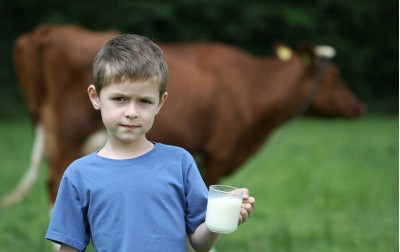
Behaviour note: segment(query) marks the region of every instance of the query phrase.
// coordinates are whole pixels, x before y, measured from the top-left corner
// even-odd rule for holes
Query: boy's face
[[[123,142],[124,143],[138,142],[145,139],[145,135],[151,128],[153,124],[155,116],[159,111],[167,97],[167,92],[160,99],[159,92],[159,87],[150,80],[142,81],[127,82],[107,85],[101,91],[99,97],[92,84],[88,89],[89,96],[95,109],[100,110],[103,122],[108,132],[109,141]]]

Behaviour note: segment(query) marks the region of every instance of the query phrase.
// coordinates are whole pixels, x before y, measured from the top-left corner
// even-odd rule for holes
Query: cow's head
[[[342,79],[338,67],[329,60],[335,55],[335,51],[332,47],[324,46],[302,46],[301,50],[301,54],[308,68],[311,75],[310,81],[312,82],[310,90],[310,104],[306,111],[308,115],[327,117],[336,117],[355,118],[361,116],[364,112],[364,105],[352,92]]]

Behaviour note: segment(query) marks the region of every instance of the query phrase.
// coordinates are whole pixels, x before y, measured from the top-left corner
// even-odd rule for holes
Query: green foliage
[[[399,123],[397,117],[369,117],[356,121],[334,120],[333,121],[304,119],[290,123],[277,130],[263,148],[239,170],[231,176],[224,179],[220,183],[241,187],[247,187],[256,199],[256,205],[252,217],[234,233],[222,237],[217,245],[217,250],[239,252],[243,251],[316,252],[393,252],[399,250],[398,215],[399,198],[398,191],[398,158],[399,148],[397,140]],[[48,223],[48,199],[46,188],[47,167],[43,167],[38,182],[25,200],[12,208],[0,210],[0,251],[14,252],[21,251],[51,251],[51,245],[44,238]],[[21,121],[14,121],[0,124],[0,131],[3,137],[0,148],[3,157],[0,162],[0,197],[16,185],[27,167],[32,141],[32,132],[28,119]]]
[[[0,115],[9,116],[15,106],[20,111],[21,99],[14,74],[11,60],[13,43],[19,35],[31,31],[37,26],[44,23],[67,24],[74,23],[96,30],[116,29],[123,32],[143,34],[159,41],[219,41],[233,44],[258,55],[269,55],[274,42],[281,41],[295,47],[304,42],[316,44],[328,44],[337,48],[338,55],[335,61],[341,68],[344,79],[353,90],[367,103],[369,111],[384,113],[398,113],[398,1],[390,0],[386,1],[372,0],[368,1],[354,0],[316,0],[298,1],[294,0],[274,1],[251,0],[247,1],[223,0],[208,1],[204,0],[138,1],[124,0],[108,1],[72,0],[68,1],[32,0],[6,0],[0,8],[0,26],[2,33],[0,52],[2,60],[0,64],[0,80],[6,90],[0,94],[0,99],[11,105],[0,108]]]

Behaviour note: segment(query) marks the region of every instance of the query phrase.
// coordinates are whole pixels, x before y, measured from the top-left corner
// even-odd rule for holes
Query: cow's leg
[[[60,247],[60,245],[56,243],[52,242],[53,251],[59,251]],[[49,214],[50,218],[50,220],[54,209],[54,204],[52,204],[54,203],[50,204]]]
[[[42,161],[44,156],[45,134],[43,125],[40,123],[36,125],[35,130],[34,137],[34,141],[31,154],[31,158],[29,167],[27,171],[16,188],[11,192],[7,195],[1,199],[1,204],[0,202],[1,207],[7,207],[12,205],[21,201],[30,190],[37,179]]]
[[[59,184],[60,184],[63,172],[61,169],[59,172],[57,168],[59,165],[60,164],[51,159],[55,159],[54,158],[50,158],[49,161],[49,168],[50,166],[49,174],[47,182],[47,184],[49,191],[49,199],[52,204],[55,202],[58,191]]]

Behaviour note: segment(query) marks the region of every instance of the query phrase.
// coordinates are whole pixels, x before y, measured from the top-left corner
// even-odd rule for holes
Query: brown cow
[[[148,135],[148,139],[184,147],[193,154],[201,156],[204,178],[207,185],[216,183],[220,178],[233,172],[258,150],[275,128],[294,117],[306,112],[316,116],[353,118],[363,114],[363,106],[341,80],[339,71],[335,65],[318,57],[310,48],[302,52],[294,53],[286,47],[278,46],[286,50],[283,58],[272,57],[262,58],[255,57],[237,48],[222,44],[190,43],[188,44],[160,44],[165,54],[170,72],[168,88],[169,98],[162,110],[156,118],[154,127]],[[51,202],[55,199],[59,183],[64,170],[73,160],[83,155],[82,148],[91,134],[103,128],[99,114],[91,106],[85,90],[91,82],[91,66],[93,58],[102,44],[117,33],[113,32],[97,33],[75,26],[41,26],[32,33],[21,36],[15,44],[15,68],[34,125],[38,128],[44,127],[45,143],[42,137],[37,138],[38,146],[45,145],[45,155],[49,161],[50,171],[49,183]],[[37,158],[43,154],[39,152],[33,155]]]

